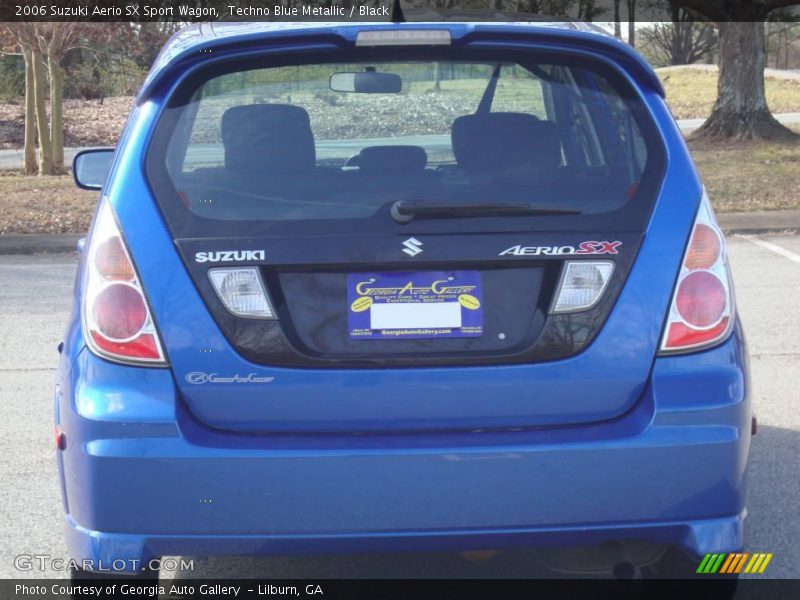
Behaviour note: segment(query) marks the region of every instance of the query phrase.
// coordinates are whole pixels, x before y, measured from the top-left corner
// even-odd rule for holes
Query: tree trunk
[[[436,91],[440,91],[441,87],[441,74],[442,66],[440,62],[436,62],[434,65],[434,80],[433,89]]]
[[[48,59],[48,71],[50,83],[50,137],[52,149],[52,158],[54,171],[59,172],[63,172],[64,168],[64,159],[63,142],[64,136],[63,113],[63,71],[56,57],[50,56]]]
[[[718,96],[710,116],[692,137],[742,139],[794,139],[798,136],[782,125],[771,115],[766,102],[764,78],[765,57],[764,38],[764,25],[763,21],[730,21],[719,24],[719,65]]]
[[[621,0],[614,0],[614,36],[619,39],[622,39],[621,27],[621,23],[620,8]]]
[[[31,50],[27,47],[22,48],[25,66],[25,106],[24,129],[24,172],[27,174],[33,174],[37,171],[36,152],[36,129],[34,79],[33,76],[32,63],[33,59]]]
[[[36,49],[32,50],[32,68],[34,83],[35,111],[37,128],[39,143],[39,175],[53,175],[53,169],[50,136],[47,119],[45,97],[45,89],[46,85],[45,76],[45,71],[41,52]]]
[[[628,43],[633,47],[635,47],[636,32],[635,31],[636,19],[635,15],[636,7],[636,0],[627,0],[628,16]]]

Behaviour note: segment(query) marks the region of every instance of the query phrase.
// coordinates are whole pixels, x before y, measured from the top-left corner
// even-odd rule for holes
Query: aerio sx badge
[[[432,271],[428,272],[406,272],[349,274],[347,288],[349,335],[351,339],[407,339],[477,337],[483,334],[483,315],[481,277],[478,271]]]

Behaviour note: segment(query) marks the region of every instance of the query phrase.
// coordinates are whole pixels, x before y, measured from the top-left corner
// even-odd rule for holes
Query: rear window
[[[560,220],[612,214],[618,225],[626,220],[641,226],[652,204],[663,164],[661,145],[641,101],[618,72],[602,64],[562,56],[454,51],[429,56],[416,49],[407,56],[364,52],[291,64],[263,66],[250,63],[203,71],[187,79],[160,117],[148,154],[147,173],[156,196],[176,234],[202,235],[216,232],[273,228],[312,230],[358,229],[370,222],[380,229],[392,227],[390,207],[399,200],[440,205],[523,203],[568,211]],[[484,227],[506,229],[538,217],[521,215],[482,221]],[[469,228],[474,219],[437,219],[438,227]],[[355,86],[355,91],[342,91],[341,81]]]

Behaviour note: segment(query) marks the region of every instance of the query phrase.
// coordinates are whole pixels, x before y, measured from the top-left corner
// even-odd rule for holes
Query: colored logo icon
[[[721,553],[719,554],[706,554],[697,569],[696,573],[701,574],[716,574],[763,573],[773,556],[773,553]]]

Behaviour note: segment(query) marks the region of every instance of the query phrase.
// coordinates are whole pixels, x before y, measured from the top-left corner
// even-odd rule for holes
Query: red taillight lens
[[[673,297],[661,347],[661,352],[678,352],[707,347],[724,339],[733,323],[733,301],[732,288],[725,253],[724,241],[713,214],[708,198],[704,193],[688,246],[685,253],[677,286]]]
[[[86,280],[83,298],[83,312],[87,343],[94,352],[102,356],[125,362],[156,364],[165,364],[156,329],[145,298],[144,293],[110,207],[104,198],[99,209],[88,249]]]
[[[94,319],[99,333],[111,340],[125,340],[133,337],[141,331],[147,321],[147,309],[141,294],[131,286],[119,283],[115,283],[104,288],[96,297],[93,308]]]
[[[688,325],[698,328],[707,328],[717,323],[724,313],[727,303],[727,293],[720,279],[707,271],[696,271],[688,274],[679,284],[675,298],[675,305],[680,316]]]

